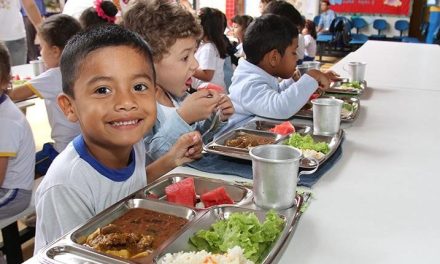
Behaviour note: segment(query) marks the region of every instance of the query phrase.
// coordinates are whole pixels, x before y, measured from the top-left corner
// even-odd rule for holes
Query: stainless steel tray
[[[252,212],[256,215],[260,222],[264,222],[266,211],[258,208],[252,203],[247,206],[237,207],[239,206],[228,205],[212,207],[209,211],[200,218],[178,238],[174,241],[159,255],[154,259],[156,263],[160,263],[161,259],[168,253],[175,253],[183,251],[195,251],[194,247],[188,242],[190,237],[192,236],[201,229],[209,229],[212,224],[220,220],[227,219],[231,213],[240,212]],[[303,196],[297,196],[296,203],[293,207],[286,210],[277,211],[278,215],[284,220],[284,226],[277,240],[274,241],[269,249],[263,253],[264,257],[260,263],[273,263],[273,261],[277,255],[285,245],[285,243],[289,237],[294,231],[297,223],[301,214],[300,210],[297,209],[301,207],[303,200]]]
[[[361,82],[360,83],[360,89],[343,87],[343,84],[345,84],[349,82],[349,79],[345,78],[344,78],[339,81],[334,82],[329,86],[331,87],[327,89],[326,92],[336,93],[347,94],[358,95],[362,94],[367,87],[367,84],[365,80]]]
[[[185,174],[172,175],[168,175],[154,182],[149,186],[138,192],[136,196],[138,197],[147,198],[152,196],[156,197],[161,200],[166,200],[165,189],[167,186],[185,179],[189,177],[193,177],[195,186],[196,198],[199,199],[201,194],[219,187],[223,186],[230,197],[234,200],[234,204],[239,205],[247,203],[252,199],[252,192],[249,188],[229,182],[220,180],[212,179],[201,177],[193,176]]]
[[[351,122],[355,120],[358,115],[360,107],[360,101],[358,97],[354,96],[345,96],[329,95],[327,94],[321,97],[335,98],[340,99],[344,101],[343,108],[344,110],[341,111],[341,122]],[[313,119],[313,112],[312,107],[310,103],[308,103],[308,104],[295,114],[294,117],[298,118]]]
[[[244,129],[239,128],[239,129],[231,131],[219,137],[219,139],[211,142],[206,145],[204,150],[210,153],[216,154],[229,157],[247,160],[251,160],[248,149],[242,149],[225,146],[219,143],[223,143],[225,138],[228,138],[236,132],[233,131],[240,131]],[[334,136],[322,136],[313,134],[313,129],[311,126],[303,125],[294,125],[300,135],[310,134],[316,142],[325,142],[329,144],[330,152],[325,155],[319,162],[319,166],[322,164],[332,156],[341,143],[344,133],[342,129]],[[283,121],[270,121],[255,119],[244,125],[245,128],[256,128],[252,131],[259,132],[264,132],[257,129],[263,130],[268,127],[271,128],[276,125],[281,123]],[[300,168],[309,169],[316,167],[315,162],[306,158],[302,158],[300,165]],[[289,136],[280,136],[280,140],[277,141],[276,144],[282,144]],[[253,129],[246,129],[246,131],[250,131]]]
[[[253,202],[252,187],[248,184],[236,182],[235,183],[183,174],[173,174],[158,180],[122,200],[91,219],[85,224],[75,229],[39,251],[37,258],[39,262],[48,264],[61,263],[71,264],[72,263],[115,264],[138,263],[153,263],[166,253],[186,250],[189,246],[187,238],[200,229],[207,228],[217,219],[226,218],[233,212],[253,211],[260,220],[264,219],[266,211],[257,207]],[[143,208],[159,212],[187,218],[189,222],[177,233],[167,240],[148,257],[128,260],[98,252],[87,246],[82,245],[83,239],[98,228],[106,225],[119,217],[131,208]],[[139,197],[147,194],[147,191],[153,190],[157,191],[161,189],[164,183],[185,178],[190,176],[195,178],[198,188],[217,186],[224,183],[225,188],[233,190],[230,196],[239,195],[235,199],[241,201],[234,205],[214,206],[209,209],[198,210],[157,200],[153,200]],[[297,194],[296,203],[292,208],[277,211],[284,220],[284,228],[278,239],[274,242],[263,263],[271,263],[277,256],[294,232],[301,215],[301,207],[303,202],[308,200],[309,194]],[[241,194],[235,191],[244,190]]]

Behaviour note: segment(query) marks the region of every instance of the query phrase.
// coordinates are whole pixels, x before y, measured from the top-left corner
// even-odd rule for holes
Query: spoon
[[[202,135],[201,137],[203,146],[203,149],[205,149],[205,145],[211,140],[213,136],[213,132],[216,131],[223,122],[221,120],[221,109],[218,109],[216,113],[215,113],[210,126]]]

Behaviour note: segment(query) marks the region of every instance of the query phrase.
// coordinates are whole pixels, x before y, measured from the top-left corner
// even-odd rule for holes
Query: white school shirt
[[[317,47],[316,40],[309,34],[308,34],[304,36],[305,44],[305,55],[309,56],[310,57],[315,57],[316,55],[316,51]]]
[[[21,5],[20,4],[20,0],[0,0],[0,41],[9,41],[21,39],[26,37],[26,33],[24,24],[22,16],[20,12]]]
[[[74,123],[69,121],[62,111],[57,102],[57,97],[62,91],[62,78],[60,68],[57,67],[49,69],[35,78],[26,83],[26,86],[33,91],[36,95],[44,100],[48,117],[48,120],[51,127],[51,137],[54,141],[54,148],[59,153],[63,150],[73,138],[80,134],[80,127],[78,122]]]
[[[142,141],[135,144],[131,154],[131,162],[127,167],[120,169],[110,169],[95,159],[88,151],[81,134],[73,140],[66,148],[53,162],[37,190],[35,199],[37,219],[35,239],[35,254],[44,246],[65,234],[77,226],[82,224],[110,206],[138,190],[146,186],[147,182],[145,164],[145,149]]]
[[[8,157],[8,164],[4,181],[1,187],[8,189],[17,189],[31,190],[33,186],[33,182],[35,175],[34,169],[35,165],[35,147],[34,140],[31,128],[23,113],[18,108],[10,99],[9,97],[4,94],[0,98],[0,157]]]
[[[301,33],[299,34],[298,35],[298,47],[296,51],[297,57],[298,60],[302,60],[304,59],[305,49],[305,41],[304,37]]]
[[[224,59],[220,58],[219,52],[214,44],[210,42],[202,42],[197,50],[195,54],[195,58],[196,58],[199,64],[199,69],[206,70],[214,70],[214,74],[212,80],[208,83],[213,83],[225,88],[224,77],[224,69],[223,71],[224,63]],[[193,85],[192,83],[193,88],[197,89],[204,81],[200,80],[196,78],[193,78]]]

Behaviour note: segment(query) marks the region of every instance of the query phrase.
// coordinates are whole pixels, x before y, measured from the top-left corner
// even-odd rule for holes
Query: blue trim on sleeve
[[[78,153],[80,157],[84,160],[98,172],[107,178],[113,181],[117,182],[121,182],[126,180],[130,178],[133,174],[135,169],[136,161],[134,149],[133,148],[130,154],[130,163],[127,167],[120,169],[115,169],[109,168],[102,164],[94,157],[88,151],[83,138],[82,135],[80,135],[73,139],[73,145],[75,149]]]
[[[5,101],[7,97],[5,93],[3,93],[0,97],[0,104],[4,102]]]

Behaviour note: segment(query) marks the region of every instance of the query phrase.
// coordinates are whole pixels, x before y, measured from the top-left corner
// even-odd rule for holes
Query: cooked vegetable
[[[199,230],[194,236],[190,238],[190,242],[199,250],[204,250],[215,253],[224,253],[235,246],[239,246],[243,248],[245,257],[250,260],[255,262],[259,262],[270,246],[282,231],[284,222],[275,211],[271,210],[266,215],[266,219],[262,225],[254,213],[234,213],[230,214],[229,218],[225,220],[221,220],[213,224],[209,230]]]
[[[340,86],[343,88],[349,88],[362,89],[361,84],[359,81],[354,81],[350,82],[344,83]]]
[[[300,133],[295,133],[290,136],[290,137],[285,143],[288,145],[304,150],[308,149],[313,150],[326,154],[331,150],[326,142],[314,142],[313,138],[308,134],[302,137]]]

